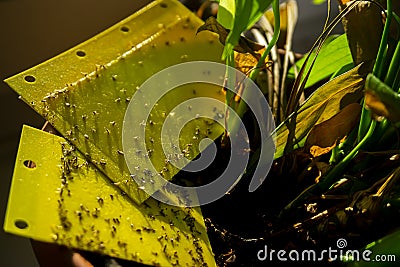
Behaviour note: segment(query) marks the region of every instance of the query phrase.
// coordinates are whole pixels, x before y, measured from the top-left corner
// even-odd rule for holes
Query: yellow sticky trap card
[[[46,242],[50,242],[69,247],[106,254],[111,256],[155,266],[216,266],[206,231],[200,208],[181,208],[167,205],[150,198],[140,205],[133,202],[118,188],[110,185],[109,179],[92,164],[87,162],[85,157],[63,138],[30,127],[24,126],[17,157],[4,226],[5,231],[11,233]]]
[[[135,14],[87,41],[39,65],[5,80],[24,100],[54,126],[63,136],[77,147],[89,161],[93,163],[133,200],[140,204],[149,197],[131,178],[124,159],[124,152],[122,146],[122,128],[125,111],[132,97],[137,91],[141,84],[155,73],[175,64],[191,61],[207,61],[220,62],[223,47],[214,34],[206,32],[196,35],[197,28],[204,23],[176,0],[162,0],[153,2]],[[152,163],[160,173],[165,168],[169,169],[163,178],[170,179],[180,170],[166,165],[168,160],[162,151],[159,133],[166,115],[170,112],[174,106],[190,98],[204,96],[224,102],[224,95],[219,87],[214,85],[188,84],[164,96],[156,105],[148,121],[143,123],[150,134],[145,139],[149,147],[148,151],[141,151],[138,157],[138,166],[145,170],[147,162],[145,158],[151,156]],[[190,159],[195,158],[200,152],[198,147],[201,140],[206,137],[215,139],[223,133],[223,128],[217,123],[210,123],[210,120],[200,118],[194,122],[190,122],[184,131],[180,135],[180,149],[189,151],[186,156]],[[210,104],[203,107],[212,111],[215,107]],[[193,140],[193,132],[198,132],[198,136]]]

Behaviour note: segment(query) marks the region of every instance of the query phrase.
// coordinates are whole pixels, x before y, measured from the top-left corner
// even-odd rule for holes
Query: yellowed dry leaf
[[[376,93],[368,89],[365,93],[365,98],[366,108],[371,110],[374,114],[373,115],[374,117],[381,116],[387,118],[392,121],[399,121],[400,117],[397,112],[395,112],[389,108],[391,107],[386,105],[385,104]]]
[[[236,69],[237,69],[247,75],[248,75],[253,68],[257,65],[258,61],[252,54],[248,53],[240,53],[235,51],[234,53],[235,63]],[[255,54],[263,55],[262,54],[265,50],[265,48],[264,48],[260,50]],[[266,59],[265,64],[266,67],[268,63],[268,59]]]
[[[314,158],[328,153],[337,145],[335,144],[329,147],[320,147],[316,145],[311,146],[309,152],[310,150],[310,153]]]
[[[340,112],[331,118],[325,121],[314,126],[311,130],[306,140],[305,146],[306,150],[310,149],[310,153],[315,157],[327,153],[335,147],[337,142],[345,137],[354,127],[358,123],[360,116],[361,110],[361,106],[357,103],[352,103],[343,108]]]
[[[358,102],[362,95],[362,90],[364,83],[364,78],[366,74],[363,65],[362,64],[326,83],[313,93],[310,97],[300,108],[297,113],[296,120],[295,135],[294,139],[296,142],[294,148],[304,146],[306,138],[313,126],[327,120],[339,112],[342,107],[354,102]],[[286,124],[277,129],[277,135],[275,159],[281,157],[284,153],[289,135],[289,130]],[[315,144],[310,144],[310,146]]]
[[[400,95],[396,92],[389,86],[383,82],[378,78],[372,74],[369,74],[367,77],[365,87],[365,103],[367,108],[371,110],[374,116],[378,116],[387,118],[390,122],[400,122]]]

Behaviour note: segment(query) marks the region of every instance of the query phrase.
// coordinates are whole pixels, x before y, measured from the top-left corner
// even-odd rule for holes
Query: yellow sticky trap
[[[122,146],[122,128],[125,111],[132,96],[143,82],[157,72],[175,64],[198,60],[219,62],[223,48],[214,34],[204,32],[196,36],[196,30],[203,22],[177,1],[173,0],[162,0],[153,2],[135,14],[87,41],[52,59],[8,79],[6,81],[22,98],[47,120],[67,139],[71,142],[93,163],[135,201],[139,204],[148,197],[131,178],[125,162]],[[216,86],[210,91],[203,90],[205,86],[192,84],[185,86],[163,98],[154,109],[152,120],[159,129],[162,124],[162,114],[168,114],[172,105],[197,96],[205,96],[224,101],[224,96]],[[211,125],[201,117],[196,123],[181,133],[180,149],[184,149],[189,145],[196,149],[203,137],[215,139],[223,133],[223,128],[216,123]],[[154,164],[159,172],[165,167],[166,156],[160,151],[161,147],[160,137],[149,135],[148,143],[155,143],[152,148]],[[179,170],[172,167],[165,178],[170,180]],[[193,141],[193,133],[195,128],[201,129],[202,136]],[[198,149],[191,152],[190,158],[194,158],[199,153]],[[216,107],[210,105],[203,108],[211,110]],[[149,154],[149,151],[142,151],[142,155]],[[205,135],[206,130],[211,134]]]
[[[62,138],[24,125],[17,157],[8,204],[4,228],[7,232],[46,242],[51,242],[69,247],[91,251],[155,266],[216,266],[202,216],[199,208],[180,208],[163,204],[150,198],[139,206],[122,194],[120,189],[110,185],[108,178],[101,173],[90,163],[88,164],[82,154],[74,149]]]

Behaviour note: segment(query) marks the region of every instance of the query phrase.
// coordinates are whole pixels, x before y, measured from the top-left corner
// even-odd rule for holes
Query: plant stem
[[[396,79],[398,75],[400,66],[400,42],[398,42],[396,46],[396,48],[391,58],[392,58],[388,69],[387,74],[384,80],[384,83],[390,87],[395,91],[398,91],[398,89],[394,87],[396,82],[397,82]],[[377,132],[378,136],[382,136],[383,134],[387,129],[389,125],[388,119],[384,119],[380,124],[378,127]],[[389,2],[388,4],[388,13],[389,11]],[[395,16],[397,22],[398,22],[396,17],[398,16]],[[392,11],[391,14],[393,15]]]
[[[387,44],[390,28],[392,17],[392,0],[387,0],[387,16],[379,48],[376,60],[373,69],[373,74],[377,77],[381,79],[384,64],[385,53],[387,49]],[[370,125],[372,120],[370,115],[370,111],[367,110],[365,106],[365,102],[363,99],[362,104],[363,105],[358,131],[358,136],[357,140],[360,142]]]
[[[272,7],[274,15],[274,33],[272,38],[266,49],[262,55],[255,68],[251,72],[249,76],[251,80],[255,81],[260,71],[265,65],[265,60],[273,47],[278,40],[280,32],[280,19],[279,0],[273,0]],[[246,104],[241,98],[240,100],[238,106],[235,110],[241,119],[248,108]],[[238,130],[239,125],[239,121],[233,121],[230,128],[228,124],[229,134],[236,134]],[[245,93],[245,88],[242,92]]]
[[[364,137],[353,149],[349,154],[326,175],[322,182],[324,185],[324,189],[328,185],[330,186],[335,179],[341,174],[348,165],[353,158],[357,155],[360,149],[361,148],[368,142],[374,132],[377,123],[374,119],[371,123],[368,131]]]
[[[264,66],[265,64],[265,60],[269,54],[271,50],[278,40],[280,33],[280,17],[279,0],[274,0],[272,4],[273,11],[274,15],[274,33],[272,38],[266,49],[262,55],[255,68],[250,74],[249,77],[251,80],[255,81],[260,71]]]
[[[296,207],[306,199],[308,198],[324,192],[329,189],[329,188],[338,178],[343,172],[353,158],[357,155],[359,151],[370,139],[374,132],[376,124],[376,121],[372,121],[370,127],[368,131],[364,137],[343,160],[330,170],[328,174],[318,183],[312,185],[307,188],[291,202],[281,211],[279,217],[283,216],[292,210],[292,208]]]
[[[392,2],[391,0],[387,0],[387,16],[383,32],[382,37],[375,64],[373,70],[373,74],[377,77],[381,79],[382,79],[382,71],[383,67],[384,55],[387,45],[388,35],[389,37],[390,26],[392,18]]]
[[[388,72],[384,81],[388,86],[392,87],[395,80],[396,75],[400,66],[399,67],[400,59],[400,43],[399,41],[396,47],[396,48],[389,66]]]

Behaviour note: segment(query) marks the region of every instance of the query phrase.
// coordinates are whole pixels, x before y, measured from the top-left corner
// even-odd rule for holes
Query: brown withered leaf
[[[340,111],[344,107],[351,103],[358,102],[362,95],[362,91],[364,84],[364,77],[366,76],[363,65],[360,65],[328,82],[315,91],[298,110],[296,118],[295,132],[293,149],[303,147],[307,137],[313,126],[329,119]],[[275,160],[285,154],[285,148],[287,145],[290,131],[287,124],[283,124],[277,128],[277,132]]]
[[[369,62],[374,61],[378,50],[383,29],[381,13],[379,6],[369,1],[359,1],[356,7],[345,16],[342,21],[347,37],[354,63],[359,64],[362,62]],[[351,1],[341,0],[339,2],[342,9]],[[368,21],[368,23],[364,22]]]
[[[219,36],[219,40],[221,44],[225,45],[226,40],[230,31],[230,30],[224,28],[216,19],[216,18],[211,16],[207,19],[203,25],[199,27],[196,33],[196,34],[202,31],[207,30],[218,34]],[[242,36],[239,39],[239,43],[234,48],[235,51],[241,53],[249,53],[253,56],[258,60],[260,57],[260,55],[254,52],[260,50],[265,47]]]
[[[375,92],[370,90],[366,90],[365,95],[366,107],[371,110],[373,114],[371,115],[377,120],[381,120],[382,116],[386,118],[392,122],[399,122],[400,120],[400,108],[397,102],[395,106],[391,101],[388,101],[382,97],[380,97],[378,93]]]
[[[196,33],[197,34],[202,31],[203,31],[207,30],[218,34],[219,36],[219,40],[221,43],[221,44],[225,45],[226,40],[229,33],[229,30],[224,28],[216,19],[216,18],[211,16],[206,20],[204,24],[199,27]]]
[[[237,69],[247,75],[248,75],[253,68],[257,65],[258,61],[254,56],[248,53],[244,54],[245,53],[241,53],[235,52],[234,55],[236,69]],[[262,54],[265,50],[265,48],[264,48],[260,50],[256,53],[261,56]],[[265,62],[265,66],[267,66],[268,62],[268,57]]]
[[[373,117],[377,118],[377,117],[381,116],[386,117],[386,118],[390,116],[390,112],[386,106],[375,92],[368,90],[365,93],[365,98],[367,110],[368,109],[372,110],[373,114]]]
[[[325,154],[332,150],[336,145],[337,142],[345,137],[354,127],[358,122],[360,117],[361,109],[361,105],[357,103],[353,103],[346,106],[338,113],[331,118],[325,121],[314,126],[311,130],[306,140],[305,147],[306,150],[310,150],[310,153],[315,157]]]
[[[329,153],[336,145],[336,143],[329,147],[322,147],[315,145],[311,146],[309,150],[310,154],[314,157],[316,157]]]

